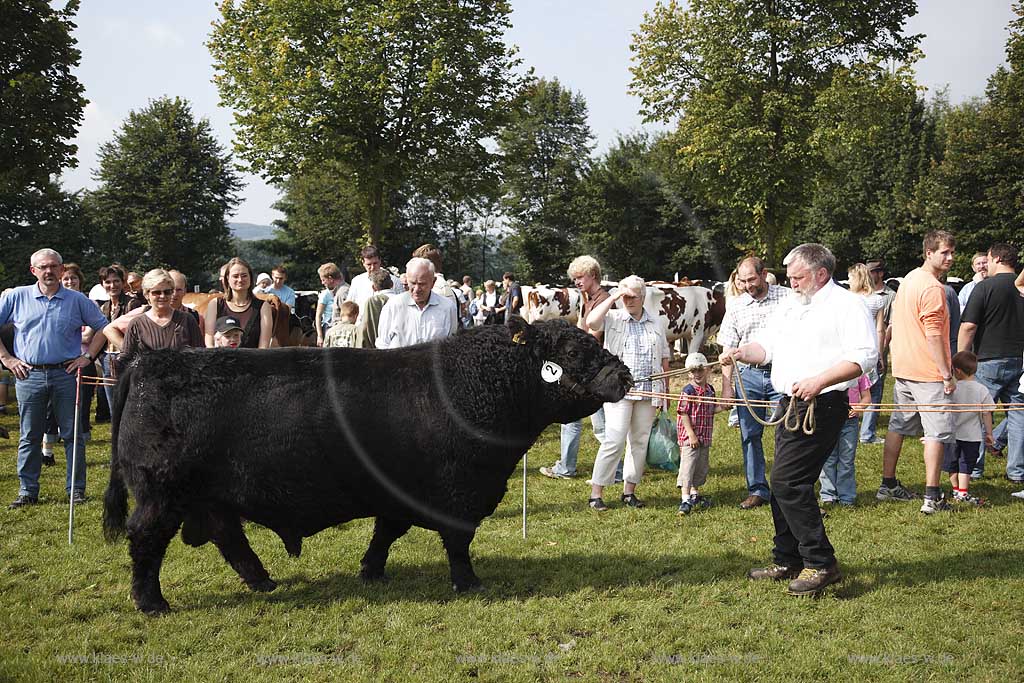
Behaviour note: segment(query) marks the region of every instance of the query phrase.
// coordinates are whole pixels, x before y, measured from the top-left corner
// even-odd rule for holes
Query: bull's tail
[[[103,526],[105,539],[110,543],[125,535],[128,512],[128,502],[127,489],[123,475],[119,456],[118,439],[122,411],[131,387],[132,367],[126,367],[119,375],[114,404],[111,408],[111,451],[110,478],[104,498]]]

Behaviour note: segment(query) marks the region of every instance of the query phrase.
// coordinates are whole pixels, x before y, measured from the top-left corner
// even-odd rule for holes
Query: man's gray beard
[[[812,298],[812,294],[806,294],[793,290],[792,295],[801,305],[805,306],[810,305]]]

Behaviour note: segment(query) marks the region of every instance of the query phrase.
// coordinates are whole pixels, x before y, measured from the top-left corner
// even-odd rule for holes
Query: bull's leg
[[[439,531],[448,557],[450,568],[450,573],[453,587],[456,592],[465,592],[480,588],[482,584],[473,570],[469,552],[469,547],[474,537],[475,532],[448,530]]]
[[[359,575],[362,580],[368,582],[386,579],[385,567],[391,545],[408,531],[411,526],[411,521],[399,520],[377,517],[375,521],[374,533],[368,548],[362,559]]]
[[[154,616],[169,610],[169,605],[162,595],[159,580],[159,575],[163,559],[170,541],[177,532],[182,520],[181,514],[164,506],[149,504],[141,504],[136,508],[128,522],[127,531],[129,542],[129,551],[132,562],[132,579],[131,596],[137,608],[144,613]]]
[[[252,549],[245,534],[238,516],[227,513],[212,513],[210,519],[211,539],[227,562],[231,565],[250,589],[254,591],[267,592],[274,590],[277,585],[270,577],[259,558]]]

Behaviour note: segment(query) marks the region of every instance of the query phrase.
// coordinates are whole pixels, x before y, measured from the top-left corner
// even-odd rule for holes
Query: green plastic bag
[[[678,471],[680,455],[675,421],[669,417],[666,411],[659,409],[658,413],[652,426],[646,457],[646,466],[671,471]]]

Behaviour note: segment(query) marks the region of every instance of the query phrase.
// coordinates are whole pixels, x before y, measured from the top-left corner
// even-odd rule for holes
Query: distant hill
[[[275,229],[274,226],[245,223],[238,223],[232,222],[228,224],[233,234],[237,239],[245,241],[268,239],[272,238]]]

